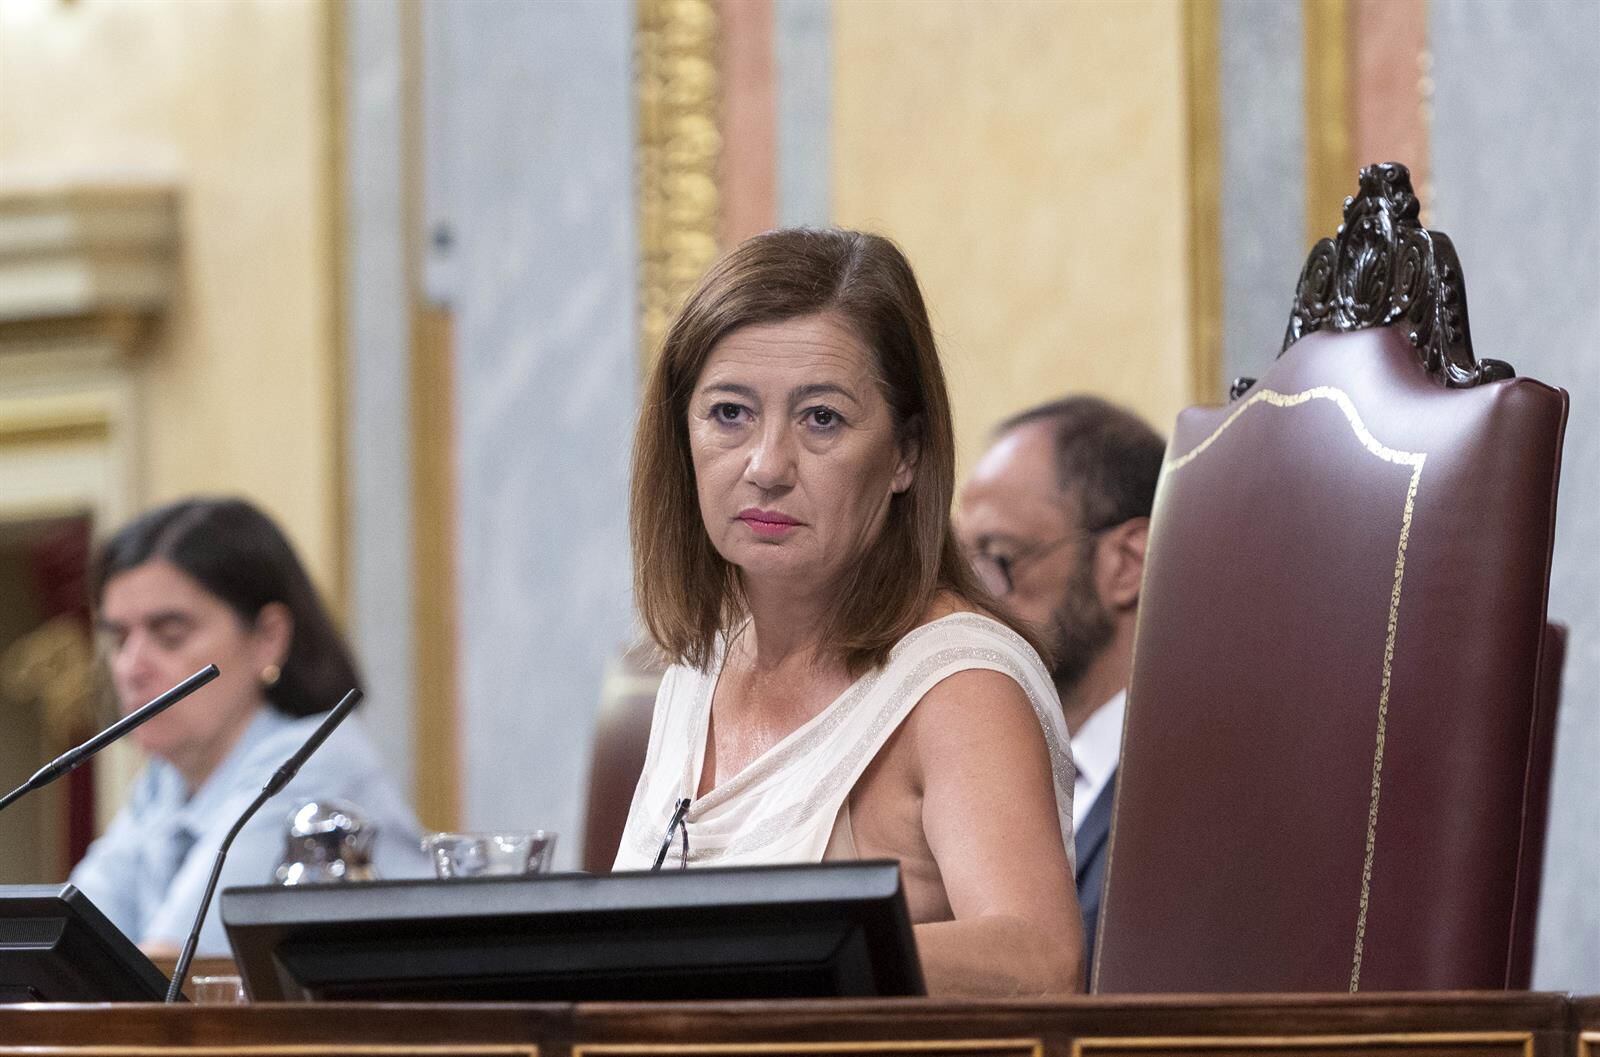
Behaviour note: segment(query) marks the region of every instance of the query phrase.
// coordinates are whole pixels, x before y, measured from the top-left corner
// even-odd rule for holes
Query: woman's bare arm
[[[916,926],[916,936],[930,994],[974,996],[1050,995],[1083,989],[1083,937],[1074,881],[1062,841],[1047,749],[1039,723],[1021,688],[1005,675],[974,669],[944,679],[921,700],[909,719],[923,790],[923,826],[955,920]]]

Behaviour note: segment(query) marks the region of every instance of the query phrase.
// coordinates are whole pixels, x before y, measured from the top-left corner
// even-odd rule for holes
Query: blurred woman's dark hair
[[[92,603],[98,609],[110,579],[156,559],[170,563],[228,606],[246,626],[254,627],[263,608],[272,603],[284,604],[292,619],[292,639],[278,679],[262,689],[271,707],[296,718],[327,711],[351,688],[361,688],[360,675],[350,654],[291,545],[275,523],[250,503],[234,498],[190,498],[152,509],[118,530],[101,546],[91,576]]]

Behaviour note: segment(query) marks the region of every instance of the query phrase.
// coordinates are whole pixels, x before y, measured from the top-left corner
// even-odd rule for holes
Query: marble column
[[[1430,29],[1435,88],[1432,144],[1434,199],[1431,226],[1450,234],[1461,257],[1477,354],[1510,361],[1520,374],[1563,387],[1571,393],[1571,415],[1566,435],[1549,610],[1551,618],[1570,626],[1533,983],[1536,989],[1600,992],[1600,816],[1594,771],[1600,756],[1600,566],[1593,551],[1600,536],[1600,147],[1600,68],[1594,46],[1600,39],[1600,6],[1589,0],[1553,0],[1532,4],[1479,0],[1432,0]]]
[[[457,445],[462,825],[477,829],[541,826],[559,831],[558,866],[576,864],[589,750],[604,664],[631,636],[631,602],[627,528],[629,447],[637,409],[639,369],[635,331],[634,140],[632,84],[633,6],[623,1],[526,3],[496,1],[451,5],[438,55],[450,96],[439,104],[443,127],[430,130],[430,173],[448,188],[448,202],[428,205],[436,223],[444,214],[453,236],[449,299],[454,312],[457,437],[438,440]]]
[[[1310,248],[1305,241],[1305,155],[1301,15],[1298,3],[1262,3],[1257,0],[1221,0],[1222,214],[1223,333],[1222,385],[1241,375],[1258,377],[1279,352],[1299,271]],[[1226,392],[1198,395],[1202,402],[1219,403]]]
[[[345,79],[345,288],[348,377],[346,447],[349,485],[350,637],[368,685],[362,718],[399,788],[409,790],[413,782],[411,467],[410,459],[409,312],[405,246],[402,10],[398,0],[365,0],[344,7]]]
[[[832,160],[831,142],[832,80],[831,9],[828,0],[775,0],[773,33],[776,58],[777,192],[778,222],[784,226],[821,226],[830,223]]]

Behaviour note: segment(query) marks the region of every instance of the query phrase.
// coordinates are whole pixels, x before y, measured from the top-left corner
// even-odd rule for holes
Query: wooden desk
[[[1577,1057],[1600,1057],[1600,996],[1572,1000],[1573,1017],[1574,1045]]]
[[[32,1006],[0,1008],[0,1057],[733,1057],[748,1054],[764,1057],[1252,1057],[1600,1057],[1600,1001],[1574,1002],[1561,994],[1485,993],[1409,995],[1087,997],[1057,1002],[943,1002],[927,1000],[863,1000],[701,1004],[459,1005]],[[1589,1054],[1579,1054],[1579,1020],[1586,1015],[1595,1032]]]

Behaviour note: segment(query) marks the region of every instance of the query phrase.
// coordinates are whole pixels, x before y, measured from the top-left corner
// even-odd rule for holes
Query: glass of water
[[[443,879],[486,876],[533,875],[548,872],[557,835],[548,830],[478,833],[435,833],[423,838],[422,848],[431,857],[437,877]]]

